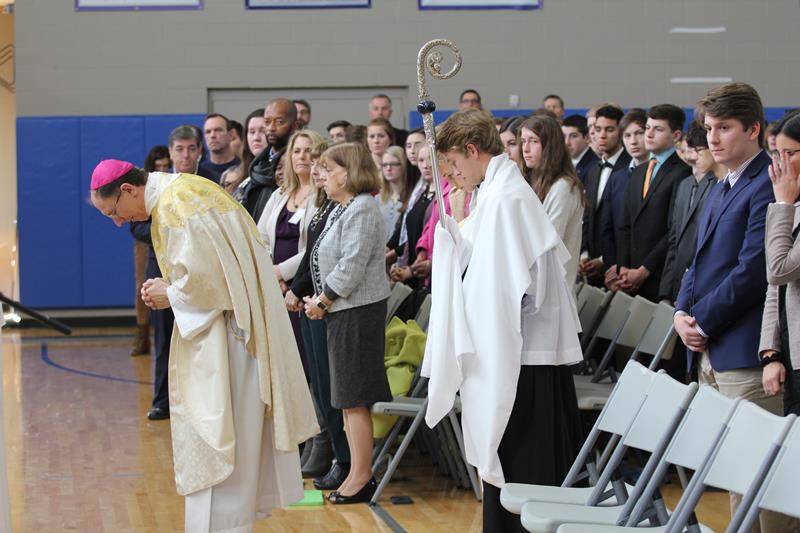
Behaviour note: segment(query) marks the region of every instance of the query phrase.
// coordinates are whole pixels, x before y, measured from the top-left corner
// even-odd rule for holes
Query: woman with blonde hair
[[[407,201],[406,193],[407,185],[407,162],[404,149],[397,146],[390,146],[383,154],[380,166],[382,178],[380,192],[375,198],[378,203],[383,216],[386,230],[386,241],[389,240],[404,209],[404,201]]]
[[[520,169],[541,202],[548,217],[571,255],[570,261],[565,264],[567,281],[570,285],[576,281],[582,234],[582,224],[585,199],[583,186],[578,178],[565,144],[562,130],[558,122],[548,116],[540,115],[526,119],[520,126],[517,139],[521,149],[522,160]]]
[[[314,296],[304,298],[306,314],[311,320],[326,319],[331,385],[331,405],[344,411],[344,424],[350,451],[351,465],[347,479],[327,498],[334,504],[369,502],[377,486],[371,470],[371,455],[373,443],[373,428],[370,412],[372,404],[392,399],[383,363],[385,344],[384,330],[389,286],[384,263],[385,233],[383,218],[371,194],[380,186],[380,178],[368,150],[358,143],[343,143],[330,148],[322,155],[321,164],[327,196],[337,204],[331,213],[311,252],[311,271],[315,292]]]
[[[314,146],[321,143],[325,140],[317,133],[311,130],[301,130],[292,135],[288,143],[286,153],[287,160],[284,171],[284,179],[279,189],[272,194],[263,211],[257,225],[259,233],[271,254],[275,272],[283,293],[287,292],[289,286],[297,271],[305,251],[308,226],[316,210],[315,203],[315,189],[311,180],[311,153]],[[308,368],[300,332],[300,317],[298,313],[289,313],[307,378],[309,377]]]

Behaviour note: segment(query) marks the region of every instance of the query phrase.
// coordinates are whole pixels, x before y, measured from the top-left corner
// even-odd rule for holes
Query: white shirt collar
[[[588,151],[589,149],[588,144],[587,146],[577,157],[572,159],[573,166],[577,166],[578,164],[582,159]]]
[[[620,146],[617,152],[610,157],[603,160],[614,166],[624,150],[624,146]]]
[[[750,158],[744,162],[738,167],[732,171],[729,171],[725,179],[728,181],[730,187],[732,188],[750,164],[763,150],[760,150]]]

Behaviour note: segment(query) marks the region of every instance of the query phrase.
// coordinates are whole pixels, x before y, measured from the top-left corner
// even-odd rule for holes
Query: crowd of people
[[[800,189],[800,114],[793,112],[767,126],[760,96],[749,84],[732,83],[714,89],[698,100],[694,120],[687,122],[683,109],[670,103],[625,110],[615,103],[594,104],[585,115],[565,115],[564,99],[551,93],[531,115],[494,119],[498,149],[525,179],[569,255],[563,266],[568,285],[579,282],[675,305],[674,325],[681,340],[674,356],[661,363],[674,378],[710,384],[727,396],[744,397],[777,414],[800,413],[800,342],[789,321],[800,308],[800,246],[796,246]],[[372,440],[371,404],[392,398],[383,365],[386,304],[391,282],[407,284],[413,291],[397,312],[402,319],[413,318],[431,287],[435,230],[439,217],[432,167],[437,163],[442,177],[444,212],[459,224],[469,218],[482,191],[451,158],[434,161],[422,130],[405,131],[392,125],[392,100],[380,93],[368,102],[369,120],[364,126],[341,119],[329,124],[325,136],[308,129],[312,110],[309,101],[278,98],[247,115],[242,125],[216,113],[207,116],[202,129],[188,125],[176,127],[165,146],[154,146],[145,162],[145,171],[196,174],[218,183],[247,210],[271,256],[323,432],[305,444],[301,470],[319,489],[337,489],[330,498],[333,503],[367,502],[375,486],[370,467]],[[166,369],[173,318],[171,309],[156,310],[150,317],[140,308],[135,354],[149,352],[148,318],[155,331],[156,383],[150,419],[169,418]],[[148,221],[130,224],[135,238],[138,283],[159,276]],[[480,93],[469,88],[460,95],[459,110],[483,109]],[[496,157],[494,131],[487,153]],[[761,517],[765,532],[771,530],[769,520]],[[451,148],[460,144],[453,132]]]

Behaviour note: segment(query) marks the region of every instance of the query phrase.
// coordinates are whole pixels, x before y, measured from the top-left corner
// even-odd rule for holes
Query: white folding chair
[[[579,409],[584,410],[594,410],[601,409],[607,400],[616,380],[616,374],[610,366],[617,346],[636,347],[644,333],[656,304],[640,297],[634,298],[619,292],[614,297],[597,330],[591,345],[586,351],[587,356],[599,338],[608,340],[608,348],[593,374],[575,374],[574,379]],[[604,377],[608,377],[610,381],[600,382]]]
[[[737,529],[728,528],[728,532],[748,533],[759,517],[759,511],[764,509],[800,519],[800,498],[797,491],[800,478],[800,421],[796,420],[768,474],[766,479],[755,496],[749,509],[744,505],[740,505],[739,510],[746,510],[746,515]],[[749,499],[746,494],[745,499]]]
[[[395,282],[391,289],[390,295],[387,301],[387,314],[385,323],[388,324],[403,302],[413,291],[409,286],[399,282]]]
[[[741,505],[749,507],[757,491],[767,474],[785,438],[796,419],[795,415],[781,417],[770,413],[750,402],[742,401],[731,420],[729,428],[714,455],[709,466],[700,472],[699,479],[693,490],[684,495],[687,500],[675,525],[691,524],[694,519],[694,509],[704,490],[705,486],[709,486],[748,496],[749,500],[743,498]],[[736,530],[744,518],[744,512],[737,512],[731,519],[729,530]]]
[[[620,291],[611,294],[612,295],[610,303],[601,318],[588,344],[584,350],[584,359],[587,360],[593,355],[598,343],[602,340],[613,342],[619,337],[628,319],[630,306],[634,299],[630,296]]]
[[[743,498],[741,505],[749,507],[756,492],[763,482],[789,431],[797,418],[793,415],[782,417],[774,415],[747,401],[739,401],[732,416],[721,432],[718,444],[704,461],[683,466],[694,469],[695,474],[665,526],[646,529],[652,531],[674,533],[685,531],[695,533],[708,530],[697,522],[695,509],[707,485],[751,497],[750,501]],[[589,533],[632,531],[634,515],[626,523],[627,528],[608,526],[596,529],[585,524],[572,524],[568,527],[562,526],[557,530],[562,533],[573,533],[579,531]],[[740,527],[746,511],[735,513],[729,525],[729,531],[735,531]],[[682,443],[682,452],[696,458],[696,454],[686,449],[695,445],[696,433],[690,443]],[[665,457],[670,461],[675,460],[671,446]],[[707,426],[698,433],[702,435],[709,431]],[[651,481],[660,473],[658,469]]]
[[[632,361],[625,367],[608,401],[598,417],[565,479],[560,487],[514,483],[506,483],[501,490],[500,500],[503,507],[512,513],[519,514],[524,504],[530,501],[538,501],[584,504],[595,489],[591,487],[573,487],[575,483],[588,477],[591,484],[595,485],[602,474],[611,452],[611,448],[628,429],[639,411],[655,374],[640,364]],[[604,501],[612,496],[617,497],[607,505],[612,505],[624,502],[630,487],[619,480],[611,482],[611,487],[602,487],[605,491],[600,499]],[[602,433],[610,434],[611,440],[599,460],[595,461],[594,447]]]
[[[527,530],[539,532],[553,532],[563,523],[616,524],[619,519],[627,517],[637,499],[643,492],[687,410],[689,405],[697,390],[697,383],[685,385],[673,379],[663,371],[654,377],[645,400],[631,425],[614,451],[596,486],[583,505],[532,501],[522,505],[521,522]],[[618,469],[628,448],[650,453],[650,457],[638,479],[629,499],[614,506],[597,506],[602,495],[602,487],[620,478]],[[667,522],[667,514],[662,502],[656,501],[647,517],[658,525]]]
[[[579,319],[581,326],[582,333],[581,340],[581,347],[585,348],[591,340],[597,327],[601,319],[615,294],[611,292],[606,292],[596,287],[586,285],[579,294],[577,300]]]
[[[573,292],[576,298],[577,299],[580,293],[586,284],[583,281],[579,281],[574,284],[573,288]]]
[[[432,302],[430,293],[425,297],[419,309],[415,318],[416,322],[423,331],[427,332],[428,327],[430,318],[431,308]]]
[[[630,358],[637,359],[640,353],[651,355],[652,359],[649,366],[651,369],[655,369],[661,359],[668,360],[672,357],[675,344],[677,339],[677,335],[674,329],[674,315],[675,311],[674,307],[664,303],[659,303],[653,311],[650,321],[644,334]]]
[[[373,405],[372,414],[392,415],[401,417],[392,429],[373,459],[373,473],[382,461],[389,460],[388,466],[371,500],[372,505],[377,503],[383,491],[390,481],[424,419],[427,409],[428,401],[427,394],[420,397],[398,397],[389,402],[379,402]],[[458,397],[453,409],[441,423],[441,431],[435,433],[437,442],[432,445],[446,448],[436,455],[447,464],[446,471],[464,487],[470,487],[478,500],[482,499],[479,480],[474,467],[467,462],[465,452],[461,427],[457,415],[461,407]],[[396,440],[405,421],[401,418],[411,418],[411,423],[394,455],[389,453],[389,449]]]
[[[595,339],[608,340],[608,346],[595,371],[587,380],[597,384],[607,376],[613,384],[616,380],[616,374],[611,366],[613,356],[618,346],[634,349],[638,346],[652,321],[652,316],[658,305],[639,296],[631,299],[628,295],[623,294],[619,296],[615,296],[595,334]],[[583,384],[584,380],[576,380],[576,387],[578,383]],[[587,355],[590,353],[587,347]]]

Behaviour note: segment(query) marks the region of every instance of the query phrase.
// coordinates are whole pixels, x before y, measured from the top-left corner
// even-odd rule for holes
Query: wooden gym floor
[[[151,422],[144,418],[152,397],[152,357],[128,357],[132,338],[128,329],[78,330],[70,337],[57,337],[41,330],[5,330],[2,336],[5,433],[12,520],[14,532],[183,532],[183,499],[177,495],[174,486],[168,421]],[[365,505],[335,507],[330,505],[276,511],[271,518],[256,523],[255,532],[348,531],[481,531],[481,509],[471,492],[457,488],[427,465],[427,459],[410,453],[407,463],[401,466],[376,511]],[[729,519],[727,494],[715,493],[704,496],[699,512],[700,520],[717,531],[723,531]],[[413,500],[413,505],[392,505],[388,500],[391,495],[409,495]],[[664,492],[670,507],[676,503],[680,492],[669,486]]]

